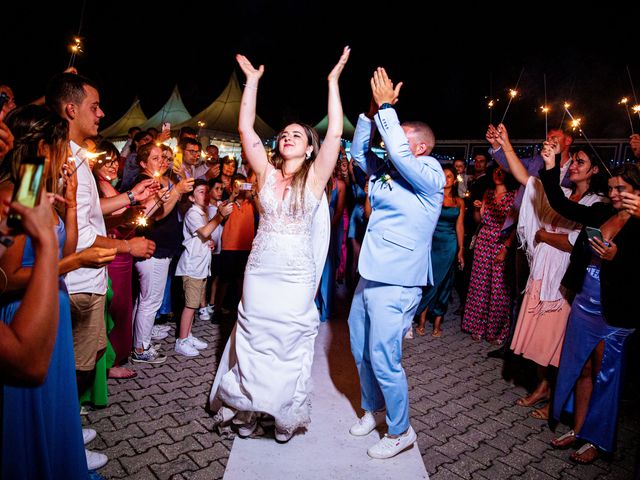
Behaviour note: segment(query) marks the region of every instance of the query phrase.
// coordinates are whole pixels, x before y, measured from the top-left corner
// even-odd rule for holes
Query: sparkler
[[[606,164],[595,149],[593,145],[582,129],[581,126],[581,118],[576,119],[574,117],[569,109],[570,105],[566,102],[564,104],[564,110],[571,120],[571,124],[573,128],[578,130],[585,140],[602,166],[603,166],[609,176],[612,177],[611,171],[609,169]]]
[[[524,68],[522,68],[519,75],[518,79],[514,88],[509,90],[509,100],[504,112],[501,120],[500,123],[504,123],[504,119],[505,119],[510,106],[513,100],[519,93],[517,89],[523,73],[524,72]]]
[[[69,49],[71,53],[69,63],[67,68],[70,68],[74,66],[76,55],[83,53],[82,41],[80,37],[74,37],[73,42],[69,45]]]
[[[628,99],[627,97],[623,97],[618,103],[623,106],[625,110],[630,124],[631,132],[632,136],[635,133],[633,125],[631,116],[629,110],[628,103]]]
[[[504,120],[506,116],[513,99],[517,96],[519,92],[518,91],[514,89],[510,89],[509,92],[509,100],[504,112],[501,120],[500,123],[504,123]]]
[[[489,124],[492,124],[492,116],[493,108],[495,104],[495,101],[492,99],[490,99],[488,103],[489,115]]]
[[[545,115],[545,138],[547,138],[548,134],[548,115],[549,109],[547,99],[547,93],[546,74],[543,74],[544,94],[544,105],[541,109]]]
[[[98,158],[103,155],[107,155],[105,151],[99,152],[94,152],[96,153],[85,151],[81,156],[82,158],[81,162],[73,169],[69,175],[73,175],[83,163],[87,160],[94,160]]]

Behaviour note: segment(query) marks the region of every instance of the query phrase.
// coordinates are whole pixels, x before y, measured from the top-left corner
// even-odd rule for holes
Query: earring
[[[309,158],[310,160],[311,154],[309,151],[305,156],[305,157],[308,161]]]

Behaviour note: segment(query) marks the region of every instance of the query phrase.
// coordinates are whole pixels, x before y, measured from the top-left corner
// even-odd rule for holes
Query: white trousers
[[[136,348],[149,348],[151,341],[151,332],[154,325],[156,315],[162,304],[171,258],[156,258],[152,257],[146,260],[136,262],[135,267],[139,276],[140,291],[134,309],[134,344]]]

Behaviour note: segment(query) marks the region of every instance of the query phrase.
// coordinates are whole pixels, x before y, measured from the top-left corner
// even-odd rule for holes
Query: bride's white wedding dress
[[[307,187],[304,194],[304,207],[292,212],[292,194],[288,190],[281,202],[275,195],[275,169],[271,169],[259,194],[261,209],[259,226],[246,267],[242,299],[238,307],[237,323],[225,348],[209,397],[210,406],[217,426],[223,427],[231,422],[240,424],[252,421],[252,412],[264,413],[274,417],[277,430],[289,434],[310,423],[310,375],[319,320],[314,298],[327,251],[329,236],[329,219],[327,202],[325,196],[319,201]]]

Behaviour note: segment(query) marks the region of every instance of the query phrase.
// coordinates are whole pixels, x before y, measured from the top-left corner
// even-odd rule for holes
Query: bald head
[[[411,122],[405,122],[401,125],[409,142],[410,149],[414,156],[429,155],[435,146],[435,136],[431,128],[424,122],[413,121]]]

